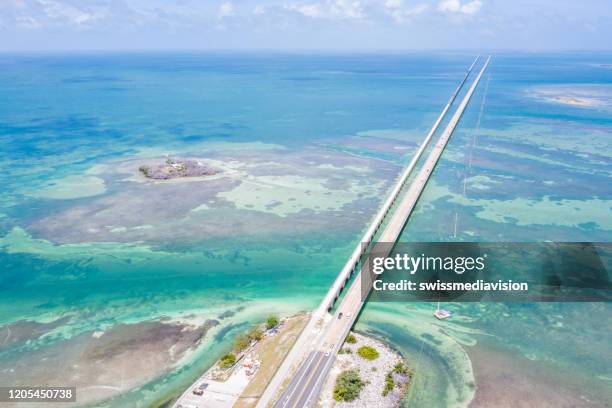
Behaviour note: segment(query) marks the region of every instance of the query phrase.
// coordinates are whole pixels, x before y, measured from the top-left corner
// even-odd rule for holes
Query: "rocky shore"
[[[208,176],[217,174],[221,172],[220,170],[202,163],[199,161],[182,159],[167,158],[163,164],[151,165],[141,165],[138,170],[147,178],[157,180],[166,180],[178,178],[191,177]]]
[[[351,333],[347,338],[353,337],[354,342],[345,341],[323,388],[318,403],[319,408],[384,408],[399,407],[404,396],[408,389],[412,374],[403,358],[399,353],[383,343],[370,337],[355,333]],[[338,401],[335,397],[334,389],[337,385],[338,376],[348,371],[357,371],[363,383],[361,390],[357,398],[351,401]],[[377,350],[378,356],[370,359],[361,356],[359,350],[365,347]]]

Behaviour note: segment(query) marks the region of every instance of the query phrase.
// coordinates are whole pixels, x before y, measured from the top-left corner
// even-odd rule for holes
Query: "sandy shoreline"
[[[210,329],[219,323],[215,320],[208,320],[200,326],[154,320],[131,324],[120,323],[104,331],[87,331],[66,340],[53,342],[42,347],[29,347],[30,351],[9,355],[3,359],[0,371],[0,384],[22,386],[68,384],[77,388],[77,400],[79,405],[102,401],[145,384],[164,374],[181,361],[184,356],[200,343]],[[38,336],[39,327],[31,324],[20,325],[31,328],[31,332],[23,335],[11,345],[15,347],[28,347],[29,338]]]
[[[603,87],[597,87],[586,85],[566,85],[562,86],[541,86],[528,91],[528,94],[535,98],[551,103],[559,104],[583,108],[610,108],[612,99],[610,89]]]

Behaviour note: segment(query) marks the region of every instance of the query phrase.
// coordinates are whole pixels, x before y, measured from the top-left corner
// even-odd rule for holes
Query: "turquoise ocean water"
[[[235,335],[270,312],[289,314],[314,308],[362,234],[394,180],[428,130],[474,57],[473,53],[368,55],[231,53],[155,54],[0,55],[0,304],[0,383],[55,381],[68,377],[102,406],[152,405],[178,393],[230,346]],[[612,241],[612,54],[503,54],[494,58],[402,236],[404,241]],[[610,406],[612,352],[606,329],[612,324],[608,304],[451,304],[457,318],[442,324],[432,320],[430,304],[368,304],[356,327],[388,340],[407,357],[417,375],[405,404],[412,407],[463,406],[473,398],[478,407],[498,396],[484,379],[496,373],[492,361],[520,361],[509,375],[508,388],[558,405],[588,400],[592,406]],[[139,164],[164,160],[166,155],[202,159],[223,170],[220,176],[207,180],[151,184],[138,175]],[[521,372],[566,372],[555,381],[569,391],[559,395],[549,383],[521,383]],[[216,322],[196,344],[184,346],[171,324],[202,328],[207,320]],[[166,351],[174,345],[177,354],[136,368],[136,376],[119,361]]]

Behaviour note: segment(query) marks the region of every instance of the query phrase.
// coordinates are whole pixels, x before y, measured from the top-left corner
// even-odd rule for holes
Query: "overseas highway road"
[[[362,307],[367,294],[372,289],[369,285],[362,294],[362,286],[361,272],[356,276],[333,316],[327,313],[340,293],[335,292],[339,283],[344,288],[363,253],[362,249],[347,276],[343,276],[346,268],[341,271],[341,276],[335,281],[319,309],[313,316],[257,404],[258,408],[268,407],[291,372],[302,361],[286,388],[274,404],[274,408],[303,408],[312,406],[317,402],[318,395],[336,356]],[[490,61],[489,56],[443,132],[390,218],[377,242],[396,242],[447,144]],[[409,167],[414,167],[452,104],[475,64],[475,61],[435,124]],[[392,194],[385,204],[389,203],[393,204],[409,175],[404,172]],[[378,223],[377,216],[374,229],[375,233],[382,224],[382,220]],[[370,243],[374,235],[373,234],[364,241]],[[390,205],[384,212],[385,216],[389,211]]]
[[[273,407],[289,407],[298,406],[305,407],[311,405],[318,395],[322,382],[325,378],[334,361],[335,357],[330,351],[323,351],[320,350],[311,352],[307,359],[295,375],[294,380],[284,392]]]

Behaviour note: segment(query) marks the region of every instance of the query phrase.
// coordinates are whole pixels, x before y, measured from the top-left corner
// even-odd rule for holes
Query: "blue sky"
[[[29,50],[97,50],[166,49],[320,49],[369,50],[418,49],[523,49],[527,50],[612,49],[612,0],[173,0],[0,0],[0,50],[10,51]]]

